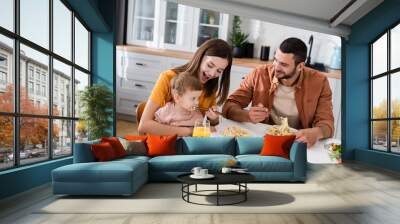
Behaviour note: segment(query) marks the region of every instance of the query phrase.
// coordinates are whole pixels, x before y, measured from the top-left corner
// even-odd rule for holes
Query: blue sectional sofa
[[[305,143],[295,142],[292,146],[289,159],[273,156],[262,156],[258,155],[263,145],[263,137],[241,137],[237,138],[225,137],[195,138],[191,137],[186,137],[176,140],[177,155],[152,157],[140,156],[128,156],[121,159],[105,162],[96,162],[89,145],[100,142],[94,141],[75,144],[74,163],[56,169],[52,171],[53,194],[84,195],[132,195],[146,182],[175,181],[178,175],[189,172],[194,167],[198,166],[209,169],[210,172],[219,172],[229,159],[236,159],[241,168],[247,168],[249,172],[255,176],[257,182],[267,182],[283,181],[288,182],[304,182],[306,178],[307,158]]]

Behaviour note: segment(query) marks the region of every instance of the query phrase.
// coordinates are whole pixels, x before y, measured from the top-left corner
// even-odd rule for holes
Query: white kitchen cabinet
[[[139,103],[147,100],[159,75],[165,69],[163,57],[134,53],[123,51],[117,51],[117,78],[116,82],[117,102],[117,113],[125,114],[133,116],[135,115],[136,108]]]
[[[184,64],[189,60],[175,58],[152,55],[130,52],[117,50],[117,79],[116,83],[117,101],[117,113],[120,113],[134,116],[136,108],[139,103],[148,99],[155,84],[161,72]]]
[[[157,47],[158,42],[159,24],[159,10],[155,10],[160,8],[160,0],[135,0],[129,2],[128,15],[128,22],[130,25],[127,30],[127,35],[129,40],[132,44],[136,44],[151,47]]]
[[[191,50],[196,50],[200,45],[209,39],[216,38],[227,40],[227,34],[228,22],[229,18],[227,14],[220,13],[216,11],[209,10],[203,9],[199,9],[194,11],[194,25],[197,29],[194,30],[194,42],[192,46],[195,47]]]
[[[177,50],[186,51],[194,51],[205,41],[212,38],[218,38],[227,40],[228,25],[229,15],[215,11],[197,8],[192,7],[176,3],[176,1],[166,0],[130,0],[128,10],[127,37],[127,43],[130,44],[156,48]]]
[[[187,35],[193,33],[194,28],[193,23],[193,16],[195,9],[192,7],[185,6],[177,3],[173,1],[164,0],[160,1],[160,5],[161,3],[160,12],[160,17],[159,21],[160,27],[160,31],[159,36],[161,37],[159,41],[159,48],[165,49],[169,49],[187,51],[192,48],[192,38]]]

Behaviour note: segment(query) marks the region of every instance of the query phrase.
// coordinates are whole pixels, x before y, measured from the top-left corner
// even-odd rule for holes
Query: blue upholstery
[[[91,145],[100,143],[100,140],[93,140],[95,141],[91,141],[83,143],[79,143],[75,144],[74,150],[73,155],[74,153],[73,162],[76,163],[91,162],[95,162],[96,160],[91,150]]]
[[[208,169],[212,172],[217,172],[226,164],[229,159],[236,159],[241,167],[246,168],[256,177],[256,181],[305,181],[307,165],[306,147],[305,143],[295,142],[292,146],[290,153],[290,159],[279,157],[258,155],[263,145],[263,137],[242,137],[238,138],[224,137],[197,138],[185,137],[177,140],[177,155],[161,156],[150,158],[146,156],[129,156],[117,160],[105,162],[96,162],[89,145],[100,142],[96,141],[75,144],[74,157],[74,164],[67,165],[53,170],[53,194],[88,195],[130,195],[134,193],[148,181],[175,181],[178,175],[189,172],[194,167],[199,166]]]
[[[200,167],[207,168],[211,172],[218,172],[226,164],[229,159],[236,159],[230,155],[226,155],[218,154],[220,155],[212,154],[207,155],[183,155],[165,156],[161,156],[155,157],[149,160],[149,177],[151,181],[159,181],[163,180],[172,181],[176,180],[177,175],[190,172],[193,167]],[[162,176],[165,174],[165,177]]]
[[[148,165],[145,160],[137,159],[119,160],[104,162],[78,163],[60,167],[52,171],[53,183],[53,193],[56,194],[83,195],[130,195],[136,192],[148,179]]]
[[[291,148],[290,155],[290,159],[293,163],[293,179],[296,181],[305,181],[306,179],[307,165],[307,145],[304,143],[298,142],[294,142]]]
[[[177,154],[195,155],[196,154],[220,154],[235,155],[235,139],[231,137],[206,138],[202,137],[184,137],[179,140],[177,144]]]
[[[243,168],[247,168],[250,172],[285,172],[292,172],[293,168],[293,163],[289,160],[282,157],[272,156],[266,156],[254,155],[248,154],[250,155],[240,155],[236,156],[237,161],[238,159],[239,166]]]
[[[236,154],[236,155],[255,154],[259,154],[263,146],[263,141],[264,141],[263,137],[239,137],[235,140],[237,141]]]

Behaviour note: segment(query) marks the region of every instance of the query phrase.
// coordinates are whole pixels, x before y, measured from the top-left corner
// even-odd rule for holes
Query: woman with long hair
[[[211,39],[202,44],[197,50],[189,62],[181,66],[162,72],[159,77],[145,106],[138,128],[139,133],[143,133],[161,135],[171,135],[176,134],[180,136],[187,136],[192,135],[193,127],[179,127],[162,124],[154,120],[155,112],[161,107],[172,100],[171,85],[171,79],[181,72],[188,72],[196,77],[202,86],[202,93],[199,99],[199,108],[210,108],[204,113],[210,117],[215,117],[215,111],[216,105],[222,105],[225,101],[228,95],[230,78],[230,74],[232,63],[232,57],[231,48],[226,41],[219,39]],[[218,119],[209,121],[213,125],[218,124]]]

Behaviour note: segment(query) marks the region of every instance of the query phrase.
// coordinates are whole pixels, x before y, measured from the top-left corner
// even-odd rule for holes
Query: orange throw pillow
[[[112,160],[117,158],[117,157],[113,148],[111,144],[107,142],[103,142],[98,144],[93,144],[91,145],[91,149],[97,161],[107,161]]]
[[[168,155],[175,155],[176,153],[176,147],[175,149],[176,143],[177,135],[169,136],[164,136],[148,135],[146,141],[148,149],[148,156],[155,157],[155,156]]]
[[[115,154],[117,157],[118,158],[124,157],[126,156],[126,152],[123,146],[117,137],[103,137],[101,140],[101,142],[106,142],[110,143],[112,147],[114,150]]]
[[[141,136],[131,135],[127,135],[123,137],[127,140],[137,140],[146,141],[147,137],[148,136]]]
[[[260,155],[265,156],[278,156],[283,157],[289,159],[290,151],[290,149],[296,137],[295,135],[280,136],[268,135],[268,134],[264,136],[264,142],[263,147],[260,153]]]

